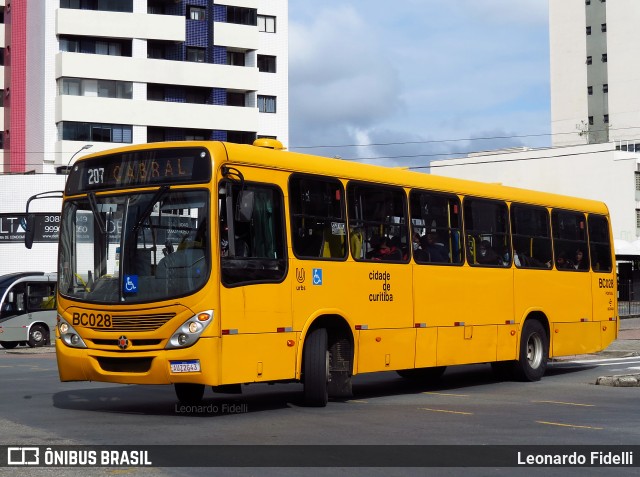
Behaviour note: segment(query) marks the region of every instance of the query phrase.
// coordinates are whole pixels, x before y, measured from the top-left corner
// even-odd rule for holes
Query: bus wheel
[[[418,381],[434,381],[440,378],[444,373],[446,369],[446,366],[439,366],[437,367],[421,368],[401,370],[397,370],[397,374],[403,378]]]
[[[20,342],[12,341],[7,341],[3,342],[0,342],[0,344],[3,348],[8,349],[13,349],[17,347],[19,343]]]
[[[525,381],[536,381],[540,380],[546,371],[549,349],[549,340],[546,332],[542,324],[538,321],[532,319],[525,321],[523,328],[521,338],[519,358],[515,363],[515,376],[518,380]]]
[[[305,402],[308,406],[323,407],[327,405],[328,399],[329,363],[328,338],[326,328],[319,328],[312,331],[306,339],[304,350],[304,394]]]
[[[32,348],[35,347],[40,347],[44,345],[48,340],[48,332],[41,324],[37,324],[32,326],[29,332],[29,338],[27,342],[28,346]]]
[[[198,403],[202,400],[204,393],[205,387],[203,384],[181,383],[174,384],[176,395],[179,401],[184,404],[194,404]]]

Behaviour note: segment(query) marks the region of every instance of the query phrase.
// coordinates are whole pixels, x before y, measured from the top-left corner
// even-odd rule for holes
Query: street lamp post
[[[87,144],[83,146],[72,155],[69,160],[66,166],[60,166],[56,168],[56,173],[59,174],[63,174],[68,175],[71,169],[70,165],[74,157],[78,154],[84,150],[91,148],[93,145],[91,144]]]

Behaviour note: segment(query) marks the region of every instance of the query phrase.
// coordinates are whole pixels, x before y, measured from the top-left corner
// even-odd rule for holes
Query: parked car
[[[31,272],[20,272],[0,276],[0,346],[7,349],[12,349],[19,345],[27,345],[31,347],[36,347],[50,344],[51,335],[55,333],[57,315],[55,297],[57,278],[57,273]]]

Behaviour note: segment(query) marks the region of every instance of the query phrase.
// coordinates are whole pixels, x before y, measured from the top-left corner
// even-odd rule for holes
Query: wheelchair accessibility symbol
[[[312,281],[313,285],[323,285],[322,269],[314,268],[312,271]]]
[[[129,294],[137,293],[138,285],[138,276],[136,275],[125,275],[124,278],[123,291],[126,293],[131,293]]]

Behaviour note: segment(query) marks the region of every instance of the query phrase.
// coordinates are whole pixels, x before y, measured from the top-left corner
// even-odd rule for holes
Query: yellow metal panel
[[[408,369],[414,367],[416,333],[415,329],[379,329],[377,330],[361,330],[359,339],[358,373],[391,370]]]
[[[617,338],[619,321],[606,321],[600,322],[601,328],[601,349],[605,349]]]
[[[436,366],[437,362],[436,357],[438,332],[438,328],[416,328],[416,348],[415,367],[418,368]]]
[[[497,326],[493,325],[486,325],[484,326],[473,326],[472,339],[465,339],[465,326],[439,328],[438,333],[437,365],[440,366],[496,361],[497,335]]]
[[[222,337],[221,384],[229,384],[268,381],[294,378],[297,347],[297,333],[263,333],[261,334],[227,335]],[[294,346],[289,346],[288,341],[292,341]]]
[[[370,329],[379,328],[412,328],[414,324],[412,313],[412,285],[411,267],[404,264],[396,264],[380,262],[346,262],[298,260],[292,260],[289,274],[297,278],[292,284],[294,319],[294,329],[300,331],[311,317],[316,316],[323,307],[342,310],[343,316],[353,325],[364,325]]]
[[[571,355],[592,353],[600,350],[601,344],[601,326],[600,322],[579,322],[575,323],[553,323],[551,329],[551,348],[550,355],[555,357]]]
[[[512,324],[506,324],[497,326],[497,348],[496,359],[499,361],[512,360],[516,359],[519,339],[518,329],[518,325]]]

